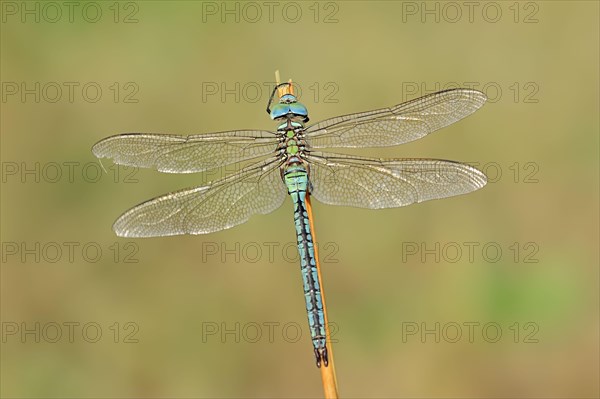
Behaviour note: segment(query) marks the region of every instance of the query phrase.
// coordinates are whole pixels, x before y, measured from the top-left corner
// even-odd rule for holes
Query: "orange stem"
[[[328,356],[328,366],[321,365],[320,369],[325,397],[327,399],[337,399],[338,397],[337,381],[335,371],[333,351],[330,336],[324,289],[321,273],[320,261],[319,261],[317,241],[314,226],[312,212],[312,208],[310,199],[310,195],[306,194],[306,205],[310,227],[314,244],[315,257],[318,274],[319,285],[321,290],[322,302],[325,323],[326,341]]]

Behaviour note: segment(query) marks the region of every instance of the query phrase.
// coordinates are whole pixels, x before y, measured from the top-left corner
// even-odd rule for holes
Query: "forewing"
[[[335,147],[374,147],[393,146],[419,139],[432,132],[449,125],[471,114],[482,106],[486,100],[485,94],[476,90],[466,89],[453,89],[435,93],[391,107],[370,111],[331,118],[306,128],[309,145],[314,148]]]
[[[310,163],[311,195],[320,201],[329,204],[375,209],[399,207],[428,200],[444,198],[471,192],[484,187],[487,180],[484,174],[471,166],[451,161],[431,159],[401,159],[383,160],[334,154],[313,153],[305,157]]]
[[[100,141],[93,146],[92,151],[97,158],[112,158],[114,162],[118,164],[146,168],[154,168],[161,172],[176,173],[191,173],[204,171],[248,160],[275,152],[278,141],[277,136],[273,132],[245,130],[246,131],[232,131],[185,136],[158,134],[135,133],[112,136]]]
[[[237,173],[206,186],[182,190],[161,196],[143,203],[124,213],[115,223],[113,229],[119,237],[153,237],[186,234],[203,234],[223,230],[245,222],[253,215],[269,213],[280,207],[287,193],[285,186],[280,177],[279,166],[281,161],[273,158],[260,164],[245,168]]]

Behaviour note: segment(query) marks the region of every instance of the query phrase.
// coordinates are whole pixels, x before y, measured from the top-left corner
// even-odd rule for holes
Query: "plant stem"
[[[318,274],[319,285],[321,290],[322,302],[324,316],[326,336],[326,341],[328,357],[328,366],[321,365],[320,369],[325,397],[327,399],[337,399],[338,397],[337,381],[335,371],[333,351],[330,335],[324,290],[324,286],[322,278],[320,263],[318,253],[318,246],[314,226],[312,212],[312,208],[310,199],[310,195],[306,194],[306,205],[310,227],[314,244],[315,257]]]

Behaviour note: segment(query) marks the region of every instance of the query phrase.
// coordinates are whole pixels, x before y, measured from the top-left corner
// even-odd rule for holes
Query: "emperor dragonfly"
[[[240,130],[187,136],[138,133],[115,135],[102,140],[93,146],[93,154],[99,158],[112,158],[116,164],[155,169],[168,173],[196,173],[252,160],[256,161],[233,174],[205,185],[166,194],[138,205],[121,215],[112,226],[116,234],[123,237],[156,237],[186,234],[203,234],[224,230],[245,222],[254,214],[267,214],[280,207],[287,195],[291,195],[309,325],[317,366],[328,365],[325,323],[313,238],[307,208],[307,196],[312,196],[324,203],[373,209],[390,208],[467,193],[482,188],[486,183],[486,176],[478,170],[465,164],[440,159],[380,159],[321,152],[313,150],[328,147],[376,147],[393,146],[416,140],[471,114],[484,104],[486,96],[479,91],[468,89],[445,90],[387,108],[335,117],[306,127],[309,120],[307,108],[298,101],[291,81],[275,86],[267,107],[270,117],[279,124],[276,131]],[[279,91],[279,102],[271,108],[276,89]]]

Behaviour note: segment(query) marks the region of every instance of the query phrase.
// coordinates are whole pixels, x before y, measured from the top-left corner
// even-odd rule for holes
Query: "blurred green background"
[[[207,2],[181,1],[44,3],[3,1],[2,5],[1,46],[2,265],[1,270],[1,396],[14,398],[243,397],[321,397],[322,391],[307,329],[290,200],[270,215],[255,217],[242,226],[205,236],[125,240],[115,237],[110,225],[124,210],[155,195],[214,179],[217,175],[173,176],[145,170],[133,171],[104,161],[105,175],[89,149],[98,139],[122,132],[158,132],[188,134],[236,129],[273,129],[265,109],[275,70],[299,83],[312,121],[390,105],[450,86],[470,86],[486,91],[491,100],[476,114],[423,140],[395,148],[356,150],[363,155],[382,157],[433,157],[472,162],[491,177],[488,186],[474,194],[397,209],[373,211],[313,203],[340,389],[343,397],[599,397],[598,150],[599,110],[599,4],[587,1],[469,2]]]

